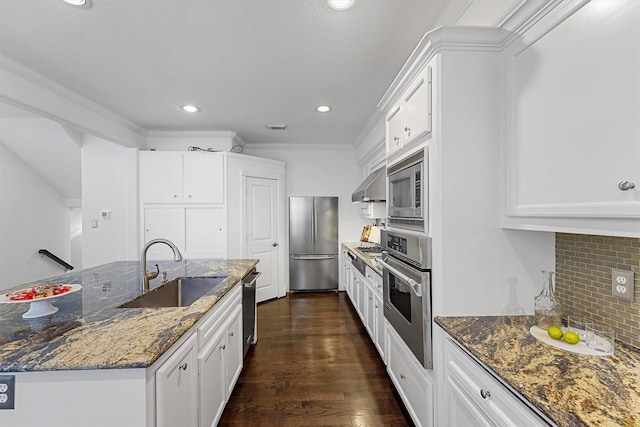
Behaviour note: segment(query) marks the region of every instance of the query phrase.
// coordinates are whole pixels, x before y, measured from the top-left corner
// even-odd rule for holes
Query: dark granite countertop
[[[614,354],[610,356],[589,356],[570,353],[557,349],[539,341],[529,333],[529,328],[534,325],[533,316],[488,316],[484,317],[436,317],[435,321],[465,349],[487,367],[496,378],[511,387],[519,398],[531,404],[559,426],[640,426],[640,352],[636,349],[617,342]]]
[[[375,262],[373,257],[365,255],[361,252],[360,252],[355,249],[363,244],[360,242],[342,242],[343,246],[349,250],[353,254],[359,258],[365,261],[366,264],[376,273],[382,277],[382,271],[379,266]]]
[[[200,259],[177,262],[169,261],[158,262],[161,271],[168,271],[168,280],[178,277],[228,275],[224,281],[188,307],[144,308],[116,308],[121,304],[140,295],[140,263],[135,261],[121,261],[79,271],[16,287],[15,290],[39,284],[56,282],[82,284],[82,290],[61,296],[52,301],[59,311],[51,315],[34,319],[23,319],[21,315],[29,309],[29,303],[15,304],[0,304],[0,372],[140,368],[148,367],[166,351],[204,315],[256,265],[259,260],[238,260]],[[151,282],[152,289],[160,285],[159,277]]]

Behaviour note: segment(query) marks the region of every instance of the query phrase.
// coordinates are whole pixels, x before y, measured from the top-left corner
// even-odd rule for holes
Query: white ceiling
[[[48,77],[146,130],[205,131],[231,131],[250,144],[357,144],[376,113],[376,105],[424,34],[438,24],[497,25],[525,0],[358,0],[350,10],[340,12],[330,9],[325,0],[94,0],[92,9],[73,8],[58,0],[0,0],[0,51],[32,70]],[[0,98],[0,140],[67,199],[81,199],[80,134],[53,121],[2,103]],[[180,104],[194,103],[203,110],[192,116],[179,110]],[[267,131],[265,124],[287,124],[287,131]],[[329,104],[334,109],[325,115],[315,112],[316,105]]]
[[[223,130],[236,132],[249,143],[353,144],[375,111],[376,105],[424,33],[429,30],[450,0],[359,0],[347,11],[334,11],[322,0],[94,0],[90,10],[71,7],[58,0],[1,0],[0,5],[0,49],[14,59],[143,127],[152,130]],[[194,115],[185,114],[177,108],[186,102],[201,106],[202,112]],[[265,124],[287,124],[286,132],[268,131]],[[334,109],[326,115],[315,112],[315,106],[329,104]]]

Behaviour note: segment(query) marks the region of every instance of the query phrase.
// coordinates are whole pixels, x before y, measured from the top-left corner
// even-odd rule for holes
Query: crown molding
[[[425,34],[405,63],[396,77],[377,105],[382,112],[387,112],[399,98],[401,94],[424,68],[434,55],[443,51],[501,51],[509,39],[511,32],[501,28],[465,26],[441,26],[430,31]]]
[[[354,150],[354,146],[350,144],[310,144],[296,143],[292,144],[282,143],[247,143],[244,148],[251,149],[304,149],[315,150],[319,149],[334,150]]]

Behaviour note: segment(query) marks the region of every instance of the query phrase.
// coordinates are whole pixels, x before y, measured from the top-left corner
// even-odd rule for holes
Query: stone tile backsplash
[[[573,315],[589,319],[594,322],[611,326],[616,331],[616,339],[640,348],[640,238],[632,238],[556,233],[556,294],[563,306],[564,316]],[[614,298],[611,294],[611,268],[634,271],[634,302]]]

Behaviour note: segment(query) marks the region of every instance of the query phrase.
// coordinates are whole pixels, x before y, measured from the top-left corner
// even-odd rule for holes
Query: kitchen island
[[[610,356],[589,356],[569,353],[540,342],[529,333],[529,328],[534,325],[533,316],[488,316],[484,317],[436,317],[435,321],[457,344],[492,376],[509,389],[522,402],[550,422],[559,426],[640,426],[640,353],[634,348],[617,342],[614,354]],[[484,400],[493,398],[482,389]]]
[[[60,310],[49,316],[26,320],[21,317],[30,304],[0,304],[0,374],[16,377],[15,409],[0,410],[0,425],[162,425],[162,408],[156,402],[157,386],[175,380],[163,368],[172,357],[186,348],[191,356],[178,364],[177,374],[182,376],[195,374],[195,383],[190,385],[190,392],[198,393],[197,375],[201,363],[200,356],[209,340],[217,338],[219,329],[235,327],[229,334],[240,339],[240,355],[242,354],[241,317],[237,315],[241,302],[239,281],[256,266],[258,260],[236,260],[202,259],[177,262],[169,261],[158,262],[160,271],[166,271],[168,280],[178,277],[192,277],[227,276],[224,280],[188,307],[136,308],[117,308],[122,304],[140,295],[140,263],[125,261],[112,263],[17,287],[18,289],[42,283],[82,284],[80,291],[57,297],[52,303]],[[197,403],[189,402],[190,415],[198,417]],[[232,325],[224,322],[234,313],[239,320]],[[151,282],[152,289],[160,285],[159,278]],[[158,382],[157,374],[168,376]],[[210,318],[213,312],[221,317]],[[36,411],[33,402],[38,402]]]

